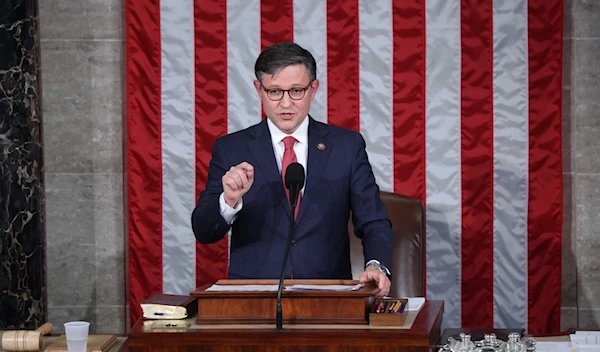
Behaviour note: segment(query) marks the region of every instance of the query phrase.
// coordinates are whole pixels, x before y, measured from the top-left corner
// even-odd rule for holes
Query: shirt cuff
[[[369,260],[365,265],[365,269],[369,267],[374,267],[376,268],[388,276],[388,277],[391,281],[391,273],[389,269],[385,266],[380,263],[380,261],[373,259],[371,260]]]
[[[243,197],[239,202],[235,208],[233,208],[226,203],[224,199],[224,193],[221,193],[219,200],[219,206],[220,214],[224,219],[228,225],[232,225],[235,220],[239,211],[242,209],[243,203]]]

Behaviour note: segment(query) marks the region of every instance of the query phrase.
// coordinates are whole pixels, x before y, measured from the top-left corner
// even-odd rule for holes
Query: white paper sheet
[[[235,292],[253,291],[254,292],[260,291],[265,292],[278,291],[278,285],[217,285],[215,284],[205,290],[208,291]],[[354,291],[363,287],[363,284],[351,285],[307,285],[295,284],[297,285],[285,286],[284,290],[289,291],[315,290],[322,291]]]
[[[363,287],[363,284],[349,285],[314,285],[294,284],[296,285],[286,286],[285,289],[289,291],[301,291],[305,290],[322,291],[354,291],[359,289]]]
[[[574,351],[572,347],[571,346],[570,342],[554,342],[540,341],[536,341],[536,352],[572,352]]]
[[[575,346],[576,345],[599,345],[598,337],[600,337],[600,335],[596,334],[591,334],[576,332],[576,334],[571,334],[570,336],[571,344]]]
[[[408,305],[407,310],[410,311],[416,311],[420,310],[423,305],[425,301],[425,298],[423,297],[409,297],[408,300]]]
[[[217,285],[215,284],[205,290],[206,291],[216,291],[231,292],[254,291],[264,291],[268,292],[273,291],[278,291],[278,285]]]
[[[536,351],[541,352],[600,352],[600,331],[576,331],[576,333],[569,336],[569,341],[541,341],[536,339]]]

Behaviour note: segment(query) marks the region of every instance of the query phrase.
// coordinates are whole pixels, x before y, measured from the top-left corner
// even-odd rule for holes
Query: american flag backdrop
[[[311,107],[311,116],[320,121],[361,131],[367,143],[367,151],[380,189],[419,198],[426,203],[426,298],[445,301],[444,327],[522,327],[535,334],[559,331],[560,321],[562,201],[561,138],[562,0],[158,0],[126,0],[128,277],[132,324],[141,316],[140,301],[155,292],[186,293],[203,284],[227,276],[228,240],[209,246],[196,244],[189,217],[205,184],[214,139],[262,121],[261,106],[252,82],[254,61],[263,48],[279,41],[294,41],[312,52],[317,62],[317,76],[321,84]]]

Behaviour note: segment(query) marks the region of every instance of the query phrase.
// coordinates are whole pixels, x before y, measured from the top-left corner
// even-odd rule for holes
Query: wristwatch
[[[385,266],[381,264],[378,260],[372,259],[365,265],[365,269],[372,267],[376,268],[385,274],[391,282],[391,273],[389,269]]]

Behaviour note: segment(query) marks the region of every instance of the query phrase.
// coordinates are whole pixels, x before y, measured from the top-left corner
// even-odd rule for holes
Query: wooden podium
[[[372,302],[377,289],[376,285],[368,285],[354,291],[323,291],[315,290],[293,291],[283,291],[282,298],[283,324],[368,324],[365,312],[367,308]],[[256,324],[266,323],[275,324],[277,291],[205,291],[210,285],[206,285],[190,293],[190,295],[198,297],[198,313],[197,324],[241,324],[245,323]],[[360,283],[355,280],[284,280],[284,287],[301,284],[318,286],[329,285],[344,285],[351,286]],[[268,286],[278,286],[279,280],[220,280],[214,285],[245,287],[245,285]]]
[[[366,305],[372,297],[366,291],[322,292],[316,293],[288,292],[282,296],[283,314],[285,320],[283,332],[275,329],[275,310],[276,292],[267,292],[262,296],[253,291],[246,298],[241,292],[207,292],[202,288],[191,292],[199,297],[199,306],[202,317],[176,321],[157,321],[139,320],[128,335],[128,351],[147,352],[170,351],[202,351],[206,352],[247,351],[273,352],[278,351],[329,351],[357,352],[362,351],[428,351],[439,342],[444,301],[426,301],[420,311],[415,314],[411,327],[379,326],[370,326],[365,319]],[[244,313],[245,308],[227,308],[226,304],[234,306],[234,302],[243,304],[250,313]],[[339,303],[331,303],[330,295],[338,296]],[[358,323],[357,306],[362,306],[360,313],[362,320]],[[347,315],[341,320],[336,317],[341,312]],[[245,281],[235,281],[239,284],[250,284]],[[332,281],[319,281],[330,285]],[[226,324],[227,320],[236,324]],[[253,280],[251,284],[259,284]],[[343,324],[338,321],[348,321]],[[342,281],[336,280],[337,285]]]

